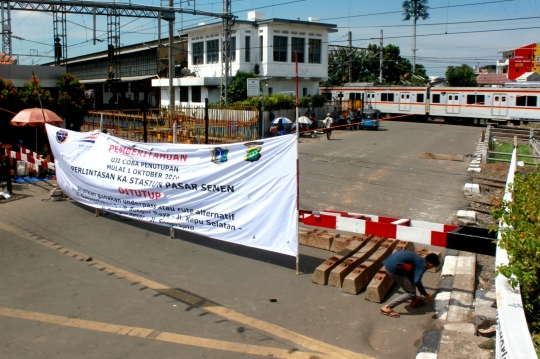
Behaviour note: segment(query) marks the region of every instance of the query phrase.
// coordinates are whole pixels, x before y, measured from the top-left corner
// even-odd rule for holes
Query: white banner
[[[101,133],[81,133],[46,125],[49,140],[55,159],[58,183],[66,195],[81,203],[110,212],[139,220],[176,228],[217,239],[294,256],[298,254],[296,203],[296,161],[297,141],[294,135],[276,137],[259,141],[221,145],[196,145],[132,142]]]

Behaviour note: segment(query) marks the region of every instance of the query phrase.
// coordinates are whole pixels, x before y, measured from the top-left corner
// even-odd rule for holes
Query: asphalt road
[[[398,320],[378,314],[381,305],[364,300],[364,295],[343,294],[339,289],[310,283],[313,270],[330,256],[330,252],[301,246],[300,275],[295,275],[295,258],[226,243],[176,231],[176,239],[170,239],[168,229],[110,215],[95,217],[93,210],[71,201],[47,202],[50,184],[14,185],[14,192],[23,197],[0,206],[0,358],[247,358],[266,357],[295,358],[414,358],[423,330],[442,325],[430,317],[435,313],[432,304],[412,310],[408,305],[395,308],[403,315]],[[333,133],[333,140],[304,140],[300,146],[301,162],[301,203],[303,207],[336,209],[401,216],[434,221],[455,206],[453,193],[428,194],[435,191],[428,183],[438,178],[436,191],[450,189],[457,193],[466,163],[440,163],[416,158],[419,152],[448,153],[472,153],[480,128],[440,127],[406,123],[386,123],[380,132]],[[439,274],[425,273],[424,284],[430,293],[437,288]],[[414,216],[417,207],[430,216]],[[419,205],[410,199],[421,199]],[[455,147],[444,142],[456,142]]]
[[[450,224],[459,208],[468,204],[462,193],[462,187],[471,177],[467,171],[470,157],[463,162],[425,159],[419,158],[420,153],[469,155],[474,153],[482,128],[424,123],[383,121],[379,130],[333,131],[330,141],[323,134],[314,139],[304,137],[299,148],[300,166],[300,208],[312,210],[333,209],[343,211],[403,218]]]

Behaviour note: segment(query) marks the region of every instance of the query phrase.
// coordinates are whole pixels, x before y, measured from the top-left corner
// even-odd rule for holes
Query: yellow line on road
[[[279,358],[289,358],[308,359],[323,358],[315,353],[300,352],[295,350],[290,350],[224,341],[184,335],[174,333],[157,331],[152,329],[112,324],[53,315],[43,313],[26,311],[0,307],[0,316],[22,319],[76,328],[127,336],[149,339],[203,348],[264,356],[271,356]]]
[[[95,259],[86,264],[97,269],[106,271],[179,300],[194,306],[198,307],[232,321],[249,326],[297,344],[311,350],[325,354],[318,356],[327,358],[354,359],[372,359],[372,357],[337,347],[317,340],[277,325],[255,318],[240,313],[207,300],[201,297],[186,293],[124,270]],[[0,228],[26,239],[30,240],[55,250],[75,259],[83,261],[89,257],[80,253],[38,236],[25,230],[15,228],[0,222]]]

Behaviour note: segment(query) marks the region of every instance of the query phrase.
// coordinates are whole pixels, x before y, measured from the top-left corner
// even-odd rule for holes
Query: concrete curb
[[[487,144],[486,142],[479,142],[477,145],[476,150],[473,156],[473,158],[468,168],[468,172],[481,172],[480,164],[482,163],[482,154]]]
[[[484,318],[490,318],[497,313],[495,308],[489,308],[492,303],[491,299],[495,294],[491,292],[483,292],[475,298],[476,270],[476,254],[462,251],[448,251],[441,273],[440,289],[435,297],[434,304],[436,312],[434,318],[445,321],[443,331],[426,330],[422,337],[416,359],[487,359],[493,356],[492,352],[480,348],[479,344],[484,343],[486,338],[475,336],[476,330],[473,321],[474,315]],[[482,305],[481,309],[475,312],[475,304]]]

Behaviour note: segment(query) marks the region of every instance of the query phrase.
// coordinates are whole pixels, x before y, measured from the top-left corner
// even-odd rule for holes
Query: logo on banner
[[[247,147],[246,151],[247,153],[244,157],[245,161],[248,161],[253,162],[257,161],[261,158],[261,154],[260,154],[262,149],[261,144],[262,146],[263,142],[248,142],[250,143],[245,143],[246,148]]]
[[[94,144],[99,134],[99,133],[95,132],[97,133],[91,133],[87,136],[79,141],[80,142],[86,142]]]
[[[216,164],[220,164],[226,162],[227,163],[229,150],[226,148],[216,147],[211,151],[212,153],[212,157],[211,162],[212,162]]]
[[[56,133],[55,137],[58,143],[62,144],[67,140],[68,136],[68,132],[64,130],[58,130]]]

